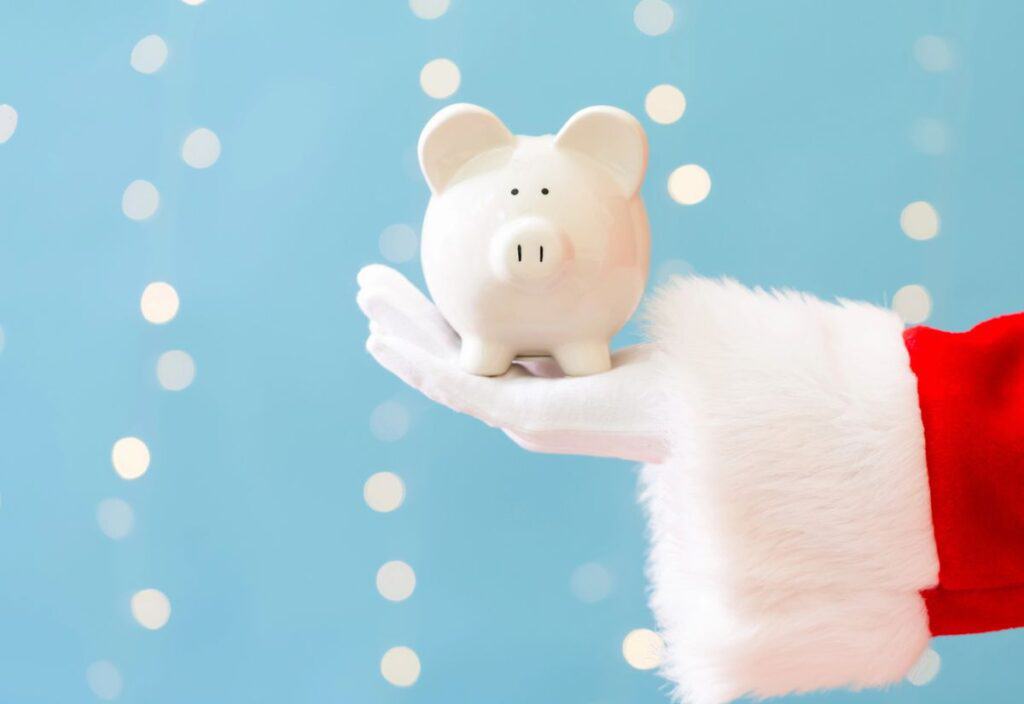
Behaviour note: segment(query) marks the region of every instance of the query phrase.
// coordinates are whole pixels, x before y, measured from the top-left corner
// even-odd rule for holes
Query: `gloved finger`
[[[360,289],[388,291],[394,304],[404,309],[410,316],[441,327],[450,328],[433,303],[411,282],[397,270],[380,264],[373,264],[362,268],[357,275],[357,281]]]
[[[553,454],[567,454],[624,459],[632,462],[657,463],[663,462],[668,454],[668,447],[662,438],[655,434],[591,432],[583,431],[522,431],[503,429],[506,435],[522,448],[534,452]]]
[[[372,335],[367,339],[366,348],[379,364],[432,400],[458,412],[468,414],[494,427],[507,427],[514,423],[515,411],[510,395],[503,385],[525,373],[521,371],[510,371],[506,376],[494,378],[476,376],[462,371],[455,360],[445,360],[404,339],[383,335]]]
[[[524,357],[515,359],[515,364],[521,367],[534,376],[545,378],[559,378],[565,376],[555,360],[551,357]]]
[[[357,295],[357,302],[360,308],[380,333],[390,336],[401,337],[420,346],[432,354],[447,358],[457,355],[459,346],[459,338],[446,323],[437,324],[424,320],[424,316],[414,316],[409,312],[408,307],[397,304],[391,291],[378,288],[360,289]]]

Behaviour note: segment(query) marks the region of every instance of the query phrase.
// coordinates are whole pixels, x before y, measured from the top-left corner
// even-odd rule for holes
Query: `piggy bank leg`
[[[460,365],[464,371],[477,375],[488,376],[498,376],[507,372],[515,356],[515,352],[509,346],[482,340],[478,338],[464,337],[462,341],[460,355]]]
[[[571,376],[583,376],[608,371],[611,367],[610,353],[607,342],[577,342],[560,346],[552,351],[552,355],[558,363],[564,373]]]

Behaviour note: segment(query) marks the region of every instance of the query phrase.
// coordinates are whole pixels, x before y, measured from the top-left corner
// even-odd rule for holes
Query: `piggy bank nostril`
[[[539,262],[543,264],[544,258],[544,248],[542,244],[540,247],[539,245]]]
[[[520,244],[518,245],[517,246],[517,258],[520,263],[522,260],[522,245]]]

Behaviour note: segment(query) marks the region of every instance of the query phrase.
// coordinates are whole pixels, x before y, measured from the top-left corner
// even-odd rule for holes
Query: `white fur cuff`
[[[918,591],[936,584],[938,564],[932,530],[923,438],[916,388],[898,317],[890,311],[859,303],[830,304],[798,293],[751,290],[731,281],[679,279],[664,288],[650,310],[652,339],[665,351],[665,382],[670,398],[665,419],[673,447],[668,462],[644,467],[644,500],[650,516],[652,605],[667,645],[664,672],[676,684],[678,697],[692,704],[719,704],[747,694],[763,697],[822,688],[876,686],[900,680],[928,644],[927,613]]]

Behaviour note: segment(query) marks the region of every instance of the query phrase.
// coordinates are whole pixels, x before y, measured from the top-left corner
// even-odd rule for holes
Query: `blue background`
[[[420,20],[403,1],[211,0],[197,8],[171,0],[124,3],[65,0],[0,6],[0,100],[19,110],[19,129],[0,149],[0,321],[6,340],[0,361],[0,702],[93,701],[84,673],[90,662],[110,659],[124,675],[123,702],[571,702],[605,704],[666,701],[666,688],[655,674],[630,669],[619,651],[626,631],[653,625],[645,605],[643,516],[635,501],[635,467],[616,461],[526,454],[495,431],[429,403],[378,368],[362,349],[366,325],[354,303],[356,271],[377,259],[379,231],[393,223],[419,224],[428,196],[413,157],[419,129],[439,106],[417,84],[422,64],[444,55],[462,68],[462,86],[453,98],[489,106],[517,133],[550,133],[580,107],[606,102],[631,110],[648,128],[653,156],[644,192],[651,216],[655,266],[679,258],[701,273],[886,303],[907,282],[926,285],[934,300],[932,324],[956,328],[1021,307],[1022,206],[1024,3],[1005,2],[866,2],[673,0],[677,21],[664,36],[645,36],[633,25],[633,1],[457,0],[440,20]],[[812,695],[804,702],[1017,702],[1024,694],[1020,633],[937,640],[944,667],[932,684],[873,693]],[[672,168],[691,161],[705,166],[714,182],[710,198],[690,208],[672,202],[664,185]],[[407,500],[394,514],[375,514],[362,501],[363,482],[380,469],[398,472],[406,482]],[[179,316],[165,327],[145,323],[138,311],[139,294],[153,280],[171,281],[183,299]],[[145,438],[154,459],[145,477],[126,483],[110,468],[110,445],[124,434]],[[155,358],[170,347],[188,350],[199,368],[194,385],[178,394],[160,389],[154,373]],[[145,631],[133,621],[128,604],[133,591],[153,586],[169,594],[174,614],[162,631]],[[417,591],[406,602],[389,603],[376,594],[374,574],[389,559],[407,560],[418,573]],[[643,113],[644,94],[663,81],[679,86],[689,99],[686,115],[674,125],[656,125]],[[381,653],[399,643],[415,648],[424,668],[415,686],[398,690],[378,674]],[[179,158],[183,138],[199,125],[214,129],[224,145],[221,160],[207,171],[192,170]],[[107,496],[123,497],[135,507],[136,530],[122,542],[109,539],[96,527],[95,505]],[[943,230],[932,242],[914,242],[900,232],[899,211],[919,198],[936,205]],[[571,572],[587,561],[606,565],[614,584],[608,599],[585,605],[569,590]],[[124,186],[137,178],[153,181],[163,198],[155,218],[131,222],[119,210]],[[411,429],[397,442],[381,442],[370,431],[371,410],[390,399],[409,409]],[[128,65],[132,45],[150,32],[164,36],[171,53],[162,71],[142,76]],[[914,41],[929,33],[947,38],[957,59],[950,72],[928,73],[913,58]],[[910,132],[920,117],[938,118],[950,128],[950,149],[939,157],[915,151]],[[417,260],[399,267],[421,283]]]

